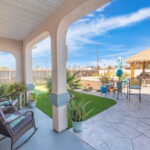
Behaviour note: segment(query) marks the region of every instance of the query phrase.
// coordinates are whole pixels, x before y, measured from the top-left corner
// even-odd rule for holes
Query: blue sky
[[[69,54],[68,55],[68,65],[72,66],[76,65],[77,66],[85,66],[96,65],[96,51],[99,46],[100,58],[100,66],[102,67],[110,65],[116,65],[116,61],[118,56],[120,56],[124,59],[140,51],[150,48],[150,0],[111,0],[113,1],[104,6],[96,10],[72,24],[69,29],[67,35],[67,45]],[[50,66],[50,38],[47,38],[36,45],[36,47],[33,51],[33,66],[37,66],[43,67]],[[0,66],[1,64],[1,58],[0,60]]]

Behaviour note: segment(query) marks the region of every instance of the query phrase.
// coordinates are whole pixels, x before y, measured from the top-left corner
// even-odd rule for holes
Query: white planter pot
[[[84,122],[80,121],[82,122],[72,122],[73,124],[73,131],[76,132],[81,132],[82,130],[82,123]]]
[[[36,102],[29,102],[28,105],[30,108],[35,108],[36,104]]]

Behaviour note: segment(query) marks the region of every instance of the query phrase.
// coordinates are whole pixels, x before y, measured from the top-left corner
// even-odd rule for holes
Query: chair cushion
[[[5,106],[6,107],[10,105],[10,101],[2,101],[1,103],[0,101],[0,106]]]
[[[13,128],[17,126],[21,121],[25,119],[25,117],[23,116],[17,119],[11,123],[10,122],[10,127]],[[9,114],[7,115],[6,116],[6,120],[9,121],[10,121],[20,116],[16,114]]]
[[[108,87],[106,86],[101,86],[101,93],[107,93],[108,91]]]
[[[140,89],[140,86],[130,86],[130,89]]]
[[[115,88],[113,87],[115,86],[109,86],[109,92],[113,92]]]
[[[23,117],[25,117],[16,127],[12,128],[12,134],[14,135],[27,125],[33,118],[31,114],[28,114]],[[13,114],[20,115],[23,113],[17,112],[16,112]]]

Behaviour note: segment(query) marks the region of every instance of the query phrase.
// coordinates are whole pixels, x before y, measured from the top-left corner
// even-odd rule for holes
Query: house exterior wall
[[[21,83],[23,82],[23,65],[22,61],[23,57],[23,45],[22,41],[11,40],[11,39],[0,38],[0,51],[2,52],[6,52],[10,53],[15,57],[16,61],[16,82]]]
[[[66,36],[68,28],[73,22],[79,19],[92,11],[109,2],[109,0],[68,0],[59,8],[51,15],[50,15],[40,24],[31,32],[28,35],[23,41],[23,46],[22,42],[16,41],[4,41],[4,44],[7,48],[7,43],[10,47],[16,47],[12,50],[17,61],[17,78],[18,82],[23,80],[29,88],[33,87],[32,70],[32,49],[33,45],[49,35],[51,37],[51,41],[52,49],[51,47],[52,55],[52,92],[51,101],[53,105],[53,126],[56,131],[60,132],[67,128],[68,121],[67,120],[67,104],[70,98],[69,94],[67,93],[66,78],[66,71],[67,53],[68,55],[66,44]],[[30,90],[26,95],[27,99],[28,98]]]

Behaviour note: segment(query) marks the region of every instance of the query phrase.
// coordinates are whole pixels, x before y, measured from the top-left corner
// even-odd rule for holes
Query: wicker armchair
[[[142,80],[140,78],[136,77],[132,78],[129,79],[128,88],[128,97],[130,102],[131,89],[138,90],[139,92],[139,99],[141,103],[141,88]]]
[[[24,144],[33,136],[37,129],[35,125],[34,116],[33,112],[32,111],[28,111],[24,113],[21,113],[17,111],[15,111],[14,107],[10,107],[8,108],[10,109],[5,112],[3,112],[1,108],[0,109],[0,134],[4,135],[4,138],[0,139],[0,141],[3,140],[8,137],[9,138],[11,139],[11,150],[15,150],[19,148]],[[21,144],[17,147],[15,149],[14,146],[15,142],[29,130],[32,128],[34,128],[34,130],[32,134]],[[18,117],[10,121],[7,121],[6,116],[6,114],[4,113],[9,113],[13,114],[18,115]],[[13,128],[10,126],[10,122],[11,123],[21,117],[23,117],[24,115],[24,119],[17,125]]]
[[[12,100],[11,97],[12,99],[12,95],[4,95],[6,96],[1,96],[0,98],[0,102],[9,101],[9,106],[12,106],[16,108],[17,110],[19,107],[19,103],[18,98]],[[0,105],[1,108],[4,106]]]

